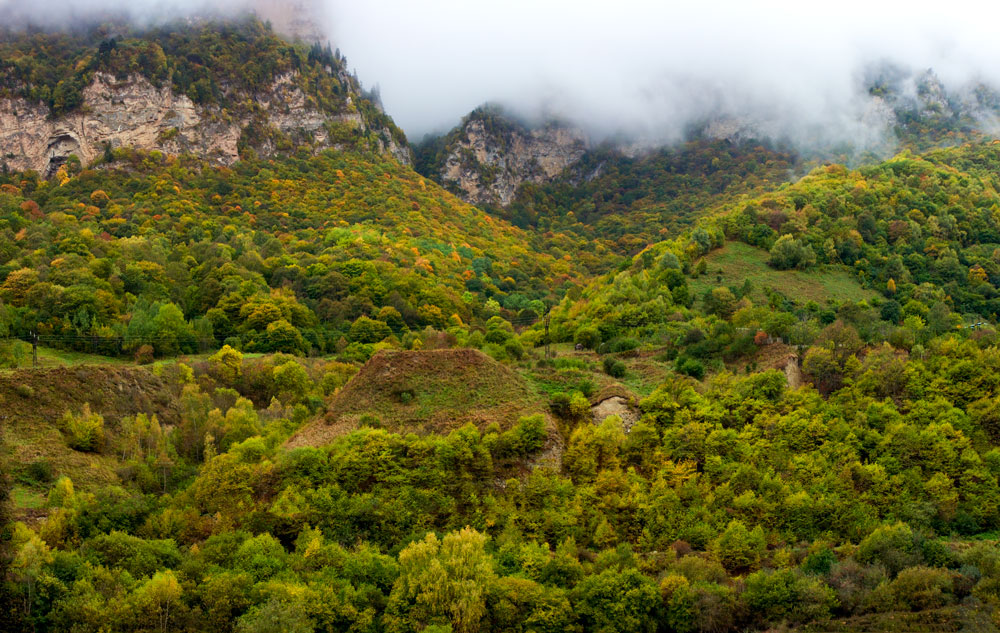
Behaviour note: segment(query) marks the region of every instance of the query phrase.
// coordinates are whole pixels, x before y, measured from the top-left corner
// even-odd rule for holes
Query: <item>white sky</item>
[[[674,127],[703,112],[706,102],[781,110],[791,116],[821,118],[850,104],[862,63],[886,57],[919,69],[931,67],[949,82],[960,82],[979,74],[1000,80],[1000,4],[985,2],[889,2],[846,0],[830,2],[621,0],[610,2],[555,0],[417,0],[325,0],[331,10],[331,35],[367,86],[378,82],[387,110],[415,141],[426,131],[451,127],[464,114],[487,99],[505,102],[529,111],[550,108],[603,130]]]

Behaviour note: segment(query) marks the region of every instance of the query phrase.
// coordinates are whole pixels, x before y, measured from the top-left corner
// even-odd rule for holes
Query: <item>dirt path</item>
[[[788,360],[784,368],[787,382],[790,388],[795,389],[801,386],[803,381],[801,371],[795,357],[788,358]]]

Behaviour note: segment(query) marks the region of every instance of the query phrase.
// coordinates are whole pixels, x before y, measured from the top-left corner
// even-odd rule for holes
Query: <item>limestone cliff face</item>
[[[327,124],[331,123],[366,132],[374,131],[380,149],[406,164],[410,164],[409,148],[396,142],[388,129],[371,128],[349,98],[342,112],[331,115],[310,106],[307,97],[295,83],[293,74],[278,76],[270,89],[252,97],[259,107],[257,114],[237,118],[218,108],[198,106],[185,95],[174,94],[169,86],[157,87],[139,74],[120,80],[108,74],[98,73],[84,91],[82,108],[54,119],[45,105],[18,98],[0,99],[0,160],[14,170],[34,170],[49,176],[71,155],[77,155],[85,165],[99,157],[107,146],[162,151],[169,154],[193,153],[227,165],[239,159],[238,145],[249,125],[256,123],[278,132],[278,136],[309,144],[317,151],[338,145],[330,137]],[[271,134],[254,149],[266,155],[278,150]]]
[[[588,148],[588,140],[581,130],[553,122],[536,128],[529,128],[505,117],[495,109],[480,109],[467,116],[462,125],[447,136],[434,169],[441,182],[458,191],[463,198],[471,203],[507,206],[512,202],[519,186],[526,182],[541,183],[550,181],[580,159]]]

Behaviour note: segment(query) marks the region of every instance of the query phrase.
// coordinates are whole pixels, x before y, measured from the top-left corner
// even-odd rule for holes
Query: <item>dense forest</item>
[[[71,158],[49,181],[31,172],[0,174],[0,601],[3,631],[430,632],[461,632],[996,631],[1000,624],[1000,292],[1000,144],[986,141],[901,155],[865,165],[821,164],[799,179],[796,155],[763,145],[694,141],[635,160],[595,151],[555,183],[524,186],[511,208],[482,210],[465,203],[415,171],[361,145],[315,154],[305,147],[268,159],[248,154],[232,167],[132,148],[112,148],[92,165]],[[149,78],[226,108],[226,77],[254,83],[248,64],[268,76],[297,61],[344,65],[339,53],[282,42],[260,23],[217,31],[173,27],[125,37],[34,34],[0,42],[7,94],[47,101],[55,114],[73,106],[73,85],[97,71],[146,73],[149,55],[167,60]],[[27,340],[39,343],[42,367],[31,370]],[[315,94],[339,95],[332,83]]]
[[[3,235],[2,325],[4,333],[22,336],[34,331],[54,342],[65,341],[78,350],[131,354],[151,340],[157,356],[229,344],[244,350],[327,353],[339,351],[367,358],[373,345],[391,333],[400,344],[411,347],[414,334],[428,327],[444,330],[502,315],[523,324],[534,320],[583,273],[586,260],[568,261],[555,242],[547,253],[532,250],[524,233],[461,202],[394,161],[371,154],[336,152],[277,161],[246,160],[231,169],[153,154],[117,149],[98,170],[71,164],[52,183],[24,173],[0,177],[0,224]]]

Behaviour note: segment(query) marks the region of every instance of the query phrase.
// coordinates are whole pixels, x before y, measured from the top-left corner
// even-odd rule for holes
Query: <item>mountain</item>
[[[412,158],[404,135],[383,112],[379,103],[363,92],[357,78],[348,73],[344,60],[323,46],[291,46],[253,18],[233,23],[198,22],[193,28],[180,29],[165,27],[142,31],[112,24],[91,28],[80,34],[41,34],[31,37],[8,36],[0,45],[0,155],[9,170],[34,170],[50,177],[73,155],[86,165],[119,147],[161,151],[170,154],[195,153],[227,166],[249,151],[268,156],[304,147],[314,153],[326,148],[368,147],[408,164]]]
[[[422,173],[434,179],[470,203],[503,208],[511,203],[519,187],[524,184],[550,182],[566,168],[581,159],[590,144],[582,130],[557,121],[548,121],[540,125],[523,124],[499,106],[488,105],[478,108],[464,118],[460,125],[443,137],[431,140],[418,148],[417,169]]]
[[[539,124],[525,123],[512,112],[494,105],[477,108],[445,136],[429,137],[417,146],[417,169],[471,203],[482,205],[523,227],[544,218],[546,225],[581,233],[596,241],[617,233],[623,244],[607,244],[611,249],[630,255],[654,240],[649,223],[654,219],[672,228],[688,221],[720,199],[711,197],[752,192],[759,184],[780,182],[804,174],[817,163],[831,161],[855,165],[881,161],[904,148],[919,151],[993,136],[1000,131],[1000,97],[995,89],[978,81],[948,89],[931,69],[920,72],[885,63],[867,67],[850,111],[842,114],[836,127],[796,125],[774,114],[707,113],[702,120],[689,125],[685,141],[664,146],[648,139],[623,136],[596,144],[569,122],[554,120]],[[602,217],[615,214],[614,221],[599,226]]]
[[[6,113],[8,123],[42,132],[64,126],[35,169],[13,152],[0,180],[0,630],[42,632],[256,631],[683,633],[997,630],[1000,611],[1000,142],[983,138],[993,97],[983,88],[971,102],[928,76],[880,70],[867,97],[905,149],[884,160],[843,147],[839,163],[756,133],[717,139],[698,129],[687,142],[656,148],[590,143],[565,123],[529,124],[493,107],[476,111],[452,134],[420,147],[411,168],[402,136],[334,51],[294,39],[312,2],[265,2],[288,14],[271,29],[260,21],[187,22],[147,30],[108,25],[67,33],[8,33],[0,45],[3,100],[39,108]],[[483,205],[474,207],[436,182],[452,170],[449,187]],[[171,115],[192,124],[162,130]],[[217,151],[235,137],[235,154]]]

